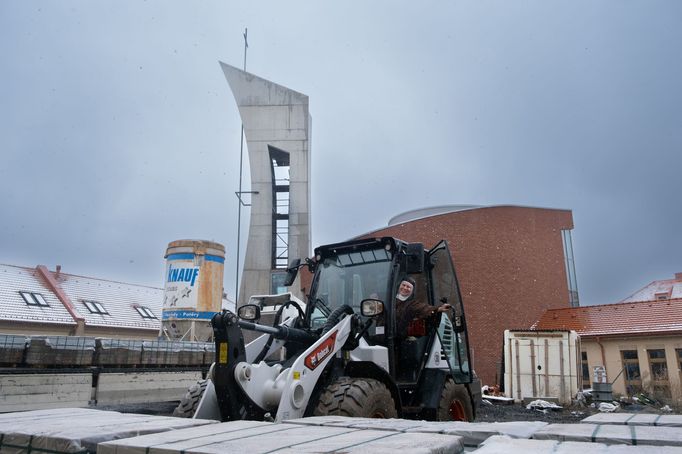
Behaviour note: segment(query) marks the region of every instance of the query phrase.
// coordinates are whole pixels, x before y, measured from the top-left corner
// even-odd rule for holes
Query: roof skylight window
[[[143,319],[158,319],[156,315],[147,307],[143,306],[136,306],[135,308],[139,314],[140,314]]]
[[[42,295],[38,293],[23,291],[19,292],[26,304],[30,306],[49,307],[49,305]]]
[[[89,311],[90,313],[104,315],[109,315],[108,311],[104,308],[102,304],[96,301],[88,300],[82,300],[83,303]]]

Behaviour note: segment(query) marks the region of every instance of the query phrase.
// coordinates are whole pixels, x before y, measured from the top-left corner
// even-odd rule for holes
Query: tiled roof
[[[9,265],[0,264],[0,320],[31,322],[68,325],[75,325],[75,322],[64,306],[46,285],[36,269]],[[40,293],[50,307],[28,306],[20,294],[20,291]]]
[[[580,336],[635,335],[673,333],[682,333],[682,299],[661,301],[650,301],[631,303],[623,303],[572,308],[547,310],[532,328],[540,330],[568,329],[577,331]]]
[[[86,326],[114,327],[155,330],[160,330],[163,295],[163,289],[99,279],[49,271],[63,291],[69,298],[77,313],[85,319]],[[75,325],[76,323],[57,296],[48,286],[42,275],[34,268],[0,264],[0,320]],[[28,306],[20,295],[20,291],[40,293],[50,307]],[[95,301],[102,305],[108,314],[99,314],[91,313],[82,301]],[[144,319],[134,307],[147,306],[159,319]]]
[[[58,275],[52,273],[59,285],[67,295],[76,309],[85,319],[86,326],[108,326],[130,328],[159,330],[163,298],[163,289],[68,274],[62,272]],[[83,300],[99,302],[109,314],[105,315],[91,313],[84,304]],[[143,319],[134,306],[146,306],[152,311],[159,319]]]
[[[682,280],[677,278],[673,279],[659,280],[652,282],[629,297],[620,302],[624,303],[655,300],[657,294],[668,294],[667,298],[674,299],[682,298]]]

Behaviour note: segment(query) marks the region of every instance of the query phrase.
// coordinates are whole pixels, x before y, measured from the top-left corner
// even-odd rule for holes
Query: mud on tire
[[[396,405],[388,388],[378,380],[363,378],[340,377],[322,392],[313,414],[317,416],[328,415],[334,415],[354,417],[387,418],[397,418]]]
[[[179,404],[173,411],[173,416],[178,417],[189,418],[193,417],[204,393],[208,383],[208,379],[204,380],[200,380],[196,383],[190,386],[186,394],[184,395]]]
[[[449,377],[445,382],[441,395],[437,416],[438,421],[473,421],[473,414],[472,403],[467,388],[463,385],[457,384]]]

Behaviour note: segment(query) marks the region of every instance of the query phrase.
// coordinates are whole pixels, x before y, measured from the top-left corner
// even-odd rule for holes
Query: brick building
[[[443,238],[448,241],[460,284],[467,320],[474,364],[477,373],[485,384],[497,383],[500,379],[499,372],[503,346],[503,333],[505,329],[531,326],[546,309],[565,308],[578,306],[570,231],[573,227],[571,210],[566,210],[510,206],[445,206],[412,211],[397,216],[389,221],[389,226],[360,236],[365,237],[393,236],[409,242],[420,242],[430,248]]]

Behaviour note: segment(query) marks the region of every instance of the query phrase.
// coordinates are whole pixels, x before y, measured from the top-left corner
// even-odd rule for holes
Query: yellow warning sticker
[[[294,371],[293,374],[293,378],[296,380],[300,380],[300,371]]]
[[[219,359],[219,363],[223,364],[227,364],[228,360],[228,343],[226,342],[222,342],[221,344],[220,342]]]

